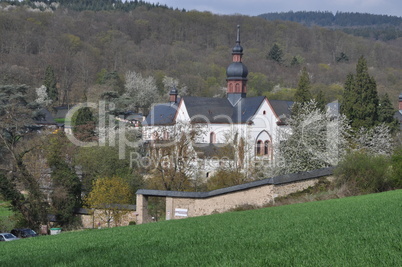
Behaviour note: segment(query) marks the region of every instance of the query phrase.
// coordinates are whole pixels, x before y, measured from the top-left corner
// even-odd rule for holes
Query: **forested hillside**
[[[324,12],[302,11],[297,12],[289,11],[291,12],[271,13],[260,14],[259,16],[268,20],[281,20],[297,22],[309,26],[320,26],[335,29],[340,29],[343,31],[354,35],[372,39],[385,41],[394,40],[402,36],[402,17],[383,15],[376,15],[364,13],[360,13],[338,12],[334,14],[328,11]]]
[[[268,21],[262,18],[237,15],[233,16],[220,16],[205,12],[174,10],[164,7],[139,6],[132,10],[78,11],[61,6],[47,11],[34,11],[26,6],[11,6],[4,2],[0,2],[0,84],[28,84],[31,88],[31,95],[43,84],[46,70],[49,65],[53,67],[59,93],[59,104],[74,103],[88,99],[92,100],[103,92],[113,90],[120,93],[124,88],[124,77],[127,71],[137,71],[145,77],[154,76],[163,96],[163,77],[168,76],[180,80],[180,87],[187,86],[187,95],[214,96],[222,95],[222,89],[226,84],[226,67],[231,63],[231,50],[235,43],[237,23],[241,25],[241,39],[244,50],[243,61],[249,69],[249,95],[265,94],[273,98],[291,98],[292,94],[282,89],[295,87],[302,67],[307,67],[313,86],[313,94],[322,88],[329,102],[340,96],[347,74],[354,71],[358,59],[362,54],[367,59],[370,72],[376,79],[380,93],[388,92],[395,106],[402,86],[402,39],[396,39],[392,44],[355,37],[344,32],[315,27],[310,28],[294,22]],[[275,43],[280,50],[281,61],[270,60],[268,55]]]

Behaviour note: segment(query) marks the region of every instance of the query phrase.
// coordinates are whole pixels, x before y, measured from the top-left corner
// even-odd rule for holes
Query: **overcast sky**
[[[238,13],[240,14],[253,16],[265,13],[274,12],[303,11],[330,11],[334,13],[338,11],[347,12],[355,12],[376,14],[397,16],[402,17],[402,0],[197,0],[163,0],[155,1],[151,0],[150,2],[165,4],[170,7],[189,10],[208,11],[217,14],[226,14],[230,15]]]

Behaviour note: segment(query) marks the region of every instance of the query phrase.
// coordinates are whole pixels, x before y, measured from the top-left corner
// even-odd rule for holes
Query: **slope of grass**
[[[2,201],[0,199],[0,217],[6,217],[11,215],[12,213],[13,212],[9,209],[10,205],[8,202]]]
[[[0,258],[0,266],[192,266],[196,265],[209,266],[365,266],[402,266],[402,190],[390,192],[354,197],[276,207],[240,212],[235,212],[202,217],[110,229],[82,231],[15,241],[0,243],[2,254]]]

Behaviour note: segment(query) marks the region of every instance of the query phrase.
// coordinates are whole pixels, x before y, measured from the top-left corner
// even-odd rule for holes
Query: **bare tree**
[[[197,179],[199,171],[196,160],[196,152],[193,146],[201,130],[198,126],[192,124],[180,122],[171,127],[160,127],[158,131],[153,133],[154,140],[149,143],[148,147],[150,164],[149,165],[150,176],[147,181],[150,187],[167,190],[177,190],[179,191],[190,190],[195,179]]]

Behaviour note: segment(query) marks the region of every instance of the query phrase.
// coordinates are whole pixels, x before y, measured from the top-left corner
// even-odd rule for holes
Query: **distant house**
[[[46,108],[42,108],[37,112],[36,117],[34,121],[35,125],[36,128],[41,129],[45,128],[49,129],[53,129],[55,130],[63,126],[62,125],[62,124],[57,123],[54,118],[51,112]]]
[[[199,126],[202,130],[198,133],[194,147],[199,158],[213,157],[222,152],[221,147],[230,140],[238,145],[242,141],[247,143],[248,148],[244,155],[248,159],[262,159],[270,160],[274,159],[273,144],[281,141],[281,131],[289,129],[285,120],[290,114],[290,110],[293,101],[270,100],[263,96],[247,97],[247,82],[248,70],[242,61],[243,49],[240,43],[240,33],[238,27],[236,43],[232,51],[232,62],[227,69],[227,96],[223,98],[216,98],[189,96],[179,97],[178,89],[174,88],[170,91],[169,102],[161,104],[154,105],[143,123],[143,139],[147,142],[167,141],[180,137],[181,133],[176,125],[183,123]]]
[[[55,112],[54,118],[57,120],[64,120],[70,108],[67,106],[58,106],[53,108]]]
[[[120,121],[127,123],[135,127],[137,127],[141,126],[142,122],[144,121],[144,117],[142,113],[136,113],[132,111],[128,111],[116,117],[117,120]]]

